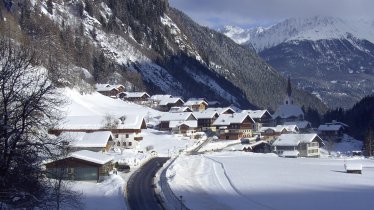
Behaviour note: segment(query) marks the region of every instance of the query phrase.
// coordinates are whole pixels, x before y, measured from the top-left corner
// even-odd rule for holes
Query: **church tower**
[[[284,101],[284,105],[289,105],[293,104],[293,101],[291,96],[292,92],[291,81],[290,82],[290,77],[288,77],[287,90],[287,94]]]

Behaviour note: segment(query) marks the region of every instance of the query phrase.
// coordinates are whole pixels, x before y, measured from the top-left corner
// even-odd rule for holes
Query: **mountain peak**
[[[223,31],[224,34],[240,44],[248,42],[252,44],[256,51],[260,52],[260,51],[270,48],[287,41],[306,40],[314,41],[328,39],[339,39],[346,38],[350,34],[355,37],[361,39],[365,39],[374,43],[374,21],[365,19],[345,19],[328,16],[313,16],[311,17],[296,17],[287,19],[267,28],[259,27],[248,29],[244,29],[238,30],[237,27],[231,27],[231,29],[235,29],[237,30]],[[240,42],[241,40],[237,38],[248,37],[247,42]]]

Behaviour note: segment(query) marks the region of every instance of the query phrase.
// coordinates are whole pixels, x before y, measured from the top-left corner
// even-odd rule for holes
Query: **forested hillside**
[[[92,83],[123,83],[130,91],[145,90],[151,93],[167,93],[187,97],[205,97],[209,100],[220,100],[225,105],[234,104],[243,108],[257,107],[273,109],[282,101],[285,94],[286,80],[255,53],[251,50],[241,46],[219,33],[197,24],[181,12],[169,7],[166,0],[153,1],[149,0],[128,0],[124,1],[108,0],[35,1],[20,0],[16,1],[2,1],[1,6],[1,14],[0,27],[1,35],[9,37],[24,45],[34,49],[37,53],[41,62],[51,73],[53,81],[60,86],[67,86],[79,88],[83,92],[92,91]],[[324,111],[327,107],[314,96],[303,91],[295,90],[293,96],[298,104]]]

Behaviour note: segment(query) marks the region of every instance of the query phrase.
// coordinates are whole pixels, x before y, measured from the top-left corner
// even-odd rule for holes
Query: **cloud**
[[[374,6],[374,0],[169,0],[170,5],[184,12],[200,24],[211,27],[218,27],[224,25],[231,25],[248,26],[265,25],[274,23],[290,17],[310,16],[319,15],[342,17],[355,17],[373,18],[374,14],[373,10]]]

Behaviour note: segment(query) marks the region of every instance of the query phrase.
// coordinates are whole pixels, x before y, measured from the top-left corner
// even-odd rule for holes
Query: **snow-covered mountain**
[[[348,20],[340,18],[315,16],[308,18],[291,18],[269,27],[265,28],[260,27],[252,29],[239,29],[226,31],[225,34],[237,42],[256,50],[260,55],[264,59],[284,75],[288,75],[297,80],[299,87],[307,90],[320,97],[328,104],[334,107],[339,106],[348,108],[364,96],[374,93],[374,20],[360,19],[352,19]],[[239,35],[242,37],[249,37],[248,41],[244,43],[236,39]]]
[[[62,86],[82,86],[83,82],[91,83],[105,83],[124,84],[134,91],[147,91],[151,94],[164,93],[181,96],[185,98],[196,97],[205,97],[209,100],[219,100],[224,105],[234,104],[242,108],[259,107],[274,109],[283,99],[287,81],[269,65],[260,58],[255,52],[237,44],[222,34],[199,25],[181,12],[169,6],[167,0],[120,1],[106,0],[87,1],[83,0],[49,1],[14,0],[12,4],[0,5],[0,32],[6,35],[5,31],[15,31],[19,33],[11,33],[12,38],[23,40],[41,55],[41,62],[54,74],[53,78],[56,83]],[[327,108],[319,99],[304,91],[294,90],[294,99],[302,105],[322,110]],[[17,35],[22,34],[22,39]],[[268,88],[270,83],[273,88]],[[90,89],[83,85],[85,89]]]
[[[260,52],[285,42],[294,41],[301,41],[305,40],[314,41],[328,39],[344,39],[350,36],[353,36],[359,39],[367,40],[374,43],[374,20],[360,19],[349,20],[333,17],[329,17],[313,16],[315,17],[303,18],[291,18],[269,27],[258,27],[249,29],[245,29],[234,26],[225,26],[222,32],[239,44],[251,43],[258,53]]]

